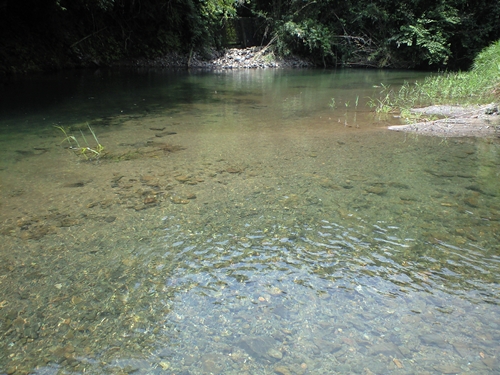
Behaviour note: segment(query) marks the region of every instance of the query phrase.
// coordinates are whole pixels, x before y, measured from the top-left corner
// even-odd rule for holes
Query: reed
[[[104,147],[99,141],[94,131],[87,122],[87,126],[95,142],[95,146],[91,146],[87,140],[83,131],[80,128],[80,134],[82,142],[80,142],[76,136],[68,133],[64,127],[60,126],[54,126],[58,129],[63,133],[65,137],[61,143],[67,142],[69,145],[69,149],[73,151],[80,156],[84,157],[87,160],[97,160],[103,155]]]

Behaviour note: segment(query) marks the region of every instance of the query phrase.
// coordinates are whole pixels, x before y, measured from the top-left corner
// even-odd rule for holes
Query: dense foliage
[[[313,0],[309,1],[297,0],[247,0],[246,5],[252,8],[255,13],[266,19],[269,27],[273,30],[277,45],[281,52],[300,52],[309,54],[326,64],[357,65],[383,67],[398,67],[409,68],[430,66],[434,68],[448,67],[453,68],[466,67],[478,52],[492,41],[500,39],[500,2],[496,1],[478,0],[473,2],[466,0],[411,0],[407,1],[391,0]]]
[[[235,2],[231,0],[33,0],[4,0],[0,5],[0,45],[4,46],[0,51],[0,67],[11,71],[22,70],[33,70],[38,68],[74,65],[103,64],[130,56],[152,57],[173,51],[186,52],[194,48],[201,49],[206,46],[221,47],[221,32],[227,19],[236,16]]]
[[[211,48],[222,48],[227,40],[227,34],[244,24],[243,19],[252,23],[252,40],[267,44],[282,54],[294,53],[310,57],[320,65],[365,66],[406,68],[467,68],[477,53],[492,41],[500,39],[500,2],[487,0],[407,0],[274,0],[0,0],[0,69],[8,72],[106,63],[133,56],[152,57],[174,51],[186,53],[194,49],[207,51]]]

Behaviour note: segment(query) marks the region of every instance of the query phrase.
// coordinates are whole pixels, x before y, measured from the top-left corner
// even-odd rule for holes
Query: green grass
[[[83,131],[80,128],[80,133],[82,142],[80,142],[76,136],[68,133],[62,126],[54,126],[58,129],[63,133],[65,137],[61,143],[68,142],[68,148],[73,151],[77,154],[84,157],[87,160],[95,160],[100,158],[103,154],[104,148],[98,139],[95,133],[88,123],[87,125],[88,129],[90,132],[95,142],[95,146],[91,146],[87,140]]]
[[[404,118],[409,113],[411,108],[440,104],[455,105],[463,105],[486,104],[500,101],[500,40],[485,49],[477,56],[471,69],[466,72],[448,72],[431,75],[422,82],[406,83],[397,91],[383,84],[379,99],[370,99],[369,105],[379,113],[400,112]]]

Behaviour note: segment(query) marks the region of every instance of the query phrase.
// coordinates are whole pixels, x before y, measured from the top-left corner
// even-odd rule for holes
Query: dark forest
[[[500,1],[470,0],[411,0],[403,2],[396,0],[318,0],[314,1],[288,0],[6,0],[0,1],[0,74],[55,70],[68,67],[105,66],[132,57],[152,58],[173,52],[188,54],[194,50],[209,57],[212,51],[232,46],[266,45],[281,55],[293,54],[311,59],[319,66],[348,66],[416,69],[467,69],[478,52],[493,41],[500,39]]]

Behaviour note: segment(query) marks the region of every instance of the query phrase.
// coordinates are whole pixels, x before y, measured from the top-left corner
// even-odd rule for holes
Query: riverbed
[[[499,143],[496,139],[431,137],[387,131],[389,125],[400,125],[400,119],[374,113],[366,104],[381,93],[381,84],[396,86],[425,76],[419,73],[364,70],[251,70],[203,72],[142,69],[65,72],[4,85],[0,122],[0,289],[0,374],[391,374],[495,374],[499,373],[500,325],[499,291],[500,173]]]

